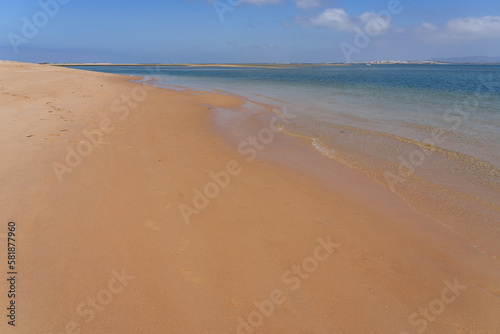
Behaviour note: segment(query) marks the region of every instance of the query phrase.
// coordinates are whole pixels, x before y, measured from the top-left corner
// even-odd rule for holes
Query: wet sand
[[[258,122],[247,128],[256,135],[237,146],[220,132],[230,130],[217,123],[216,107],[239,108],[243,102],[235,97],[221,94],[160,89],[131,82],[129,77],[41,65],[1,62],[0,67],[0,160],[0,212],[2,224],[0,235],[7,233],[7,222],[16,222],[17,272],[16,327],[8,326],[6,316],[0,325],[1,333],[406,333],[500,333],[500,261],[478,251],[463,238],[411,209],[402,199],[360,173],[332,161],[319,161],[323,157],[273,131],[273,124]],[[8,282],[3,278],[0,285],[2,309],[8,307]],[[328,178],[322,178],[323,168],[315,170],[315,178],[306,166],[322,166],[328,162]],[[0,258],[5,274],[7,253],[3,245]]]

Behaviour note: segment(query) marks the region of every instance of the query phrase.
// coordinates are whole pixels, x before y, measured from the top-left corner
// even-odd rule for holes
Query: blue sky
[[[479,55],[500,56],[500,0],[473,0],[375,0],[353,1],[329,0],[136,0],[122,0],[118,2],[86,0],[3,0],[0,5],[0,59],[36,62],[153,62],[172,63],[257,62],[333,62],[396,59],[427,59],[435,57],[468,56]]]

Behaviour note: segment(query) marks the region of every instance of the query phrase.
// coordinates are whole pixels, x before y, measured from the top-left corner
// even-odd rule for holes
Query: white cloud
[[[380,31],[385,31],[389,29],[391,27],[390,22],[387,18],[372,12],[365,12],[359,17],[360,21],[366,25],[369,24],[373,24],[377,25],[378,29],[380,29]]]
[[[491,37],[489,36],[500,37],[500,16],[486,16],[477,18],[478,17],[459,18],[453,19],[447,22],[445,26],[446,30],[461,34],[474,35],[478,36]]]
[[[313,26],[328,28],[332,28],[338,30],[350,31],[354,29],[355,24],[351,16],[346,13],[344,9],[336,8],[327,9],[314,18],[310,19],[309,24]]]
[[[356,18],[346,13],[344,9],[338,8],[330,8],[325,10],[315,17],[307,19],[302,18],[297,20],[300,24],[308,26],[328,28],[344,31],[353,32],[357,27],[363,30],[368,29],[372,30],[374,29],[381,33],[386,31],[391,27],[389,19],[385,17],[372,12],[366,12]]]
[[[500,16],[485,16],[483,17],[477,17],[455,18],[448,21],[442,26],[437,26],[428,22],[424,22],[416,30],[416,32],[428,40],[438,42],[445,41],[468,40],[494,38],[500,38]]]
[[[422,22],[421,26],[417,28],[417,32],[422,33],[431,33],[439,31],[439,27],[431,23],[427,22]]]

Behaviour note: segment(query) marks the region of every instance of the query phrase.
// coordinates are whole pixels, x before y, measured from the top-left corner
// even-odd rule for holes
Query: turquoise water
[[[244,97],[249,100],[272,105],[276,110],[297,116],[282,130],[288,135],[310,141],[311,147],[330,158],[359,170],[402,196],[414,207],[460,230],[471,233],[471,223],[486,229],[490,233],[500,238],[500,101],[500,65],[367,65],[333,66],[254,67],[174,66],[80,67],[82,69],[121,74],[150,77],[155,85],[167,87],[178,86],[207,91],[222,90]],[[397,184],[391,183],[390,175],[399,177]]]

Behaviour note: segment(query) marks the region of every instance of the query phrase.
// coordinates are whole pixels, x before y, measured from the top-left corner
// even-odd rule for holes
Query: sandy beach
[[[214,125],[220,120],[216,108],[237,109],[245,102],[232,95],[156,88],[131,81],[136,78],[43,65],[0,61],[0,233],[2,273],[7,273],[6,238],[10,221],[16,224],[15,327],[8,325],[10,281],[3,279],[0,284],[0,301],[3,312],[0,333],[246,333],[328,334],[337,333],[464,333],[500,333],[500,260],[475,248],[467,239],[410,208],[404,200],[363,174],[328,159],[279,133],[279,123],[287,120],[270,112],[247,127],[250,136],[239,144],[227,139],[230,125]]]

